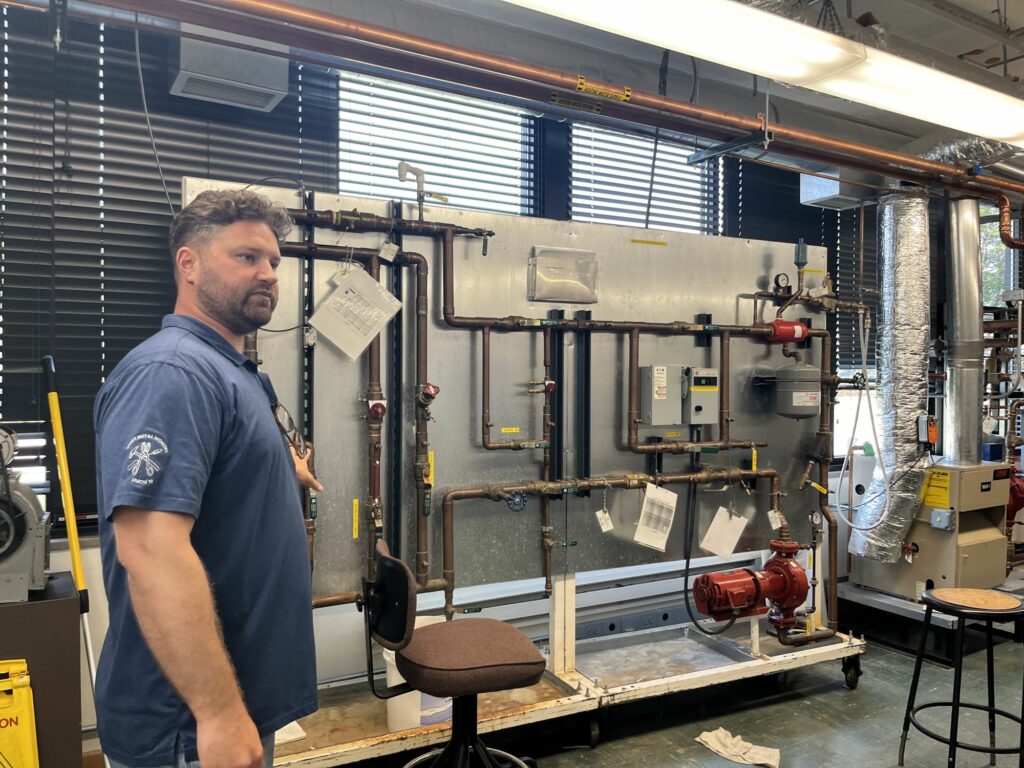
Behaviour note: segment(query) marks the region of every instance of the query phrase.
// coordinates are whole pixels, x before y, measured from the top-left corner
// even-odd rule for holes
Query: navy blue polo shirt
[[[309,561],[300,497],[293,462],[270,407],[276,399],[268,377],[209,326],[189,316],[169,315],[160,331],[130,352],[109,376],[95,403],[97,485],[104,578],[110,621],[98,667],[96,698],[99,736],[106,755],[133,766],[160,766],[174,763],[176,738],[181,738],[187,760],[197,760],[194,717],[165,677],[141,635],[130,601],[126,574],[117,557],[111,514],[121,505],[190,515],[196,519],[190,539],[208,574],[227,649],[236,671],[246,704],[261,737],[315,710],[317,705]]]

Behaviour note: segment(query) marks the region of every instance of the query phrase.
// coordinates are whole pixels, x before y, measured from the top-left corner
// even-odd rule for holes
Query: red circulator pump
[[[774,555],[765,565],[764,570],[757,572],[745,569],[701,575],[694,581],[693,592],[697,610],[721,622],[734,617],[746,617],[767,613],[769,622],[779,629],[790,629],[798,623],[795,612],[806,600],[809,584],[804,570],[795,559],[800,547],[797,542],[790,540],[773,540],[770,545]],[[765,603],[766,599],[771,605],[770,609]]]

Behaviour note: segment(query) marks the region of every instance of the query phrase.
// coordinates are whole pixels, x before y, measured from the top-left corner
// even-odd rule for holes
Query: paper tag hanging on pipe
[[[742,516],[734,516],[724,507],[720,506],[708,530],[700,543],[700,548],[726,560],[730,559],[747,524],[747,519]]]
[[[678,494],[649,483],[647,483],[639,524],[634,535],[634,542],[664,553],[668,536],[673,522]]]
[[[351,359],[356,359],[382,330],[401,307],[401,303],[363,270],[350,264],[345,264],[332,279],[336,287],[320,304],[309,321],[313,327]]]

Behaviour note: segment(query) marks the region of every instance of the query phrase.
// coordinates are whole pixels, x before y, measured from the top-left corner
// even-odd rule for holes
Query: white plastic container
[[[452,716],[452,699],[435,697],[418,691],[408,693],[386,700],[388,732],[395,732],[450,720]],[[397,669],[394,651],[384,650],[383,654],[386,670],[386,682],[389,687],[406,682]],[[416,617],[415,628],[445,621],[444,617],[434,616]]]

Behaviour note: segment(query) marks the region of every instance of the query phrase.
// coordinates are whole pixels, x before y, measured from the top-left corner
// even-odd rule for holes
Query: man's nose
[[[278,277],[276,272],[274,269],[270,259],[264,259],[259,262],[259,270],[257,274],[257,279],[262,282],[272,285],[278,283]]]

